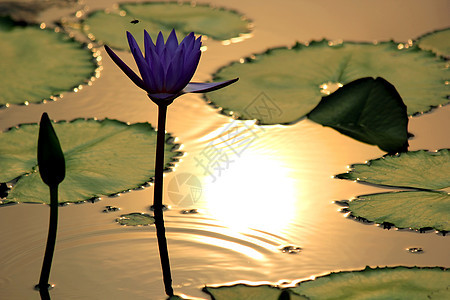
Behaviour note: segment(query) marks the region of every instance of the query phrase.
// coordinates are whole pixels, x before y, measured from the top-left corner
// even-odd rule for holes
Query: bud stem
[[[42,268],[39,283],[38,285],[40,290],[49,289],[49,278],[52,262],[55,247],[57,231],[58,215],[58,185],[56,184],[50,186],[50,214],[49,227],[46,248]]]

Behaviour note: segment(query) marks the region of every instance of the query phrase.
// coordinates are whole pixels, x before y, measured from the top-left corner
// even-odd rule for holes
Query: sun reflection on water
[[[247,256],[253,259],[259,260],[263,260],[264,259],[264,255],[256,250],[248,246],[239,244],[235,242],[229,241],[223,239],[204,236],[196,236],[195,238],[196,242],[198,242],[207,245],[215,245],[224,249],[229,249],[237,252]]]
[[[253,148],[249,148],[239,159],[239,163],[233,164],[213,182],[204,182],[204,191],[207,202],[205,206],[211,215],[231,228],[243,232],[249,229],[258,229],[273,232],[278,232],[287,227],[294,217],[295,213],[297,183],[290,177],[289,170],[283,161],[272,155],[263,155],[256,152]]]

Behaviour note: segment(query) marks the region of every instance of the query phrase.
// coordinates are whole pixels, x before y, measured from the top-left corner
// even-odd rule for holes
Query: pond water
[[[346,218],[332,201],[349,199],[358,195],[385,191],[389,189],[331,178],[336,174],[346,171],[348,165],[379,157],[385,154],[376,147],[358,142],[306,119],[289,126],[255,126],[252,121],[237,121],[223,115],[197,95],[183,95],[169,107],[167,131],[176,137],[184,155],[171,173],[165,175],[165,203],[171,207],[165,214],[169,251],[176,293],[209,299],[200,289],[204,286],[241,280],[273,282],[290,281],[341,270],[358,270],[368,266],[437,266],[450,267],[450,238],[431,232],[421,234],[408,230],[385,230],[372,224],[368,225]],[[149,212],[154,192],[152,186],[115,197],[103,197],[99,202],[68,205],[60,208],[57,244],[50,281],[57,286],[51,292],[52,299],[165,299],[154,226],[124,227],[114,222],[122,213]],[[249,39],[228,45],[212,40],[203,42],[207,46],[194,79],[198,81],[210,80],[211,74],[223,65],[269,48],[325,38],[358,41],[392,40],[403,42],[434,30],[450,26],[449,1],[378,1],[369,8],[366,3],[351,1],[237,1],[213,0],[214,5],[235,9],[252,20],[255,26]],[[110,118],[132,123],[145,121],[156,125],[156,109],[143,92],[133,85],[102,51],[103,69],[100,78],[76,93],[65,93],[63,99],[50,103],[4,108],[0,110],[0,130],[22,123],[37,122],[44,110],[55,120],[70,120],[81,117]],[[46,240],[49,208],[45,205],[20,204],[0,208],[0,299],[40,299],[33,287],[38,281]],[[410,150],[450,148],[450,107],[446,106],[410,119],[409,131],[416,136],[410,140]],[[201,162],[210,143],[227,137],[236,127],[249,142],[244,145],[233,144],[223,147],[230,160],[220,165],[221,171],[202,168]],[[71,13],[70,9],[54,8],[38,17],[49,22]],[[90,0],[79,4],[88,6],[90,10],[112,7],[115,2]],[[282,252],[285,246],[301,247],[294,253]],[[120,211],[102,212],[106,206],[120,207]],[[423,248],[423,253],[409,253],[406,248]],[[127,62],[132,62],[131,55],[121,52]],[[190,184],[182,184],[185,178],[191,178]],[[191,193],[194,198],[178,199]],[[198,213],[184,212],[193,209]]]

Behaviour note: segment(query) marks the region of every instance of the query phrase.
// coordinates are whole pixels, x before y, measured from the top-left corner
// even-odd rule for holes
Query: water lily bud
[[[40,123],[38,142],[38,146],[37,157],[40,175],[44,183],[45,183],[49,186],[55,186],[62,182],[65,176],[65,159],[58,139],[47,113],[43,113]]]

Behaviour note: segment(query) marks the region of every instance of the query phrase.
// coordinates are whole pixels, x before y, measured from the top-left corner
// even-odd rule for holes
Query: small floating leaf
[[[427,228],[431,228],[441,231],[450,231],[450,195],[442,192],[414,191],[407,191],[403,192],[399,192],[383,193],[359,196],[348,203],[349,207],[348,209],[354,217],[360,217],[379,224],[388,223],[393,224],[399,228],[409,228],[417,230]]]
[[[322,276],[310,281],[300,282],[298,286],[290,289],[294,292],[304,294],[312,300],[318,299],[322,300],[341,299],[353,300],[366,299],[403,299],[414,300],[429,299],[430,295],[444,292],[448,287],[450,280],[450,273],[445,269],[436,267],[432,268],[407,267],[379,268],[373,269],[368,267],[362,271],[340,272]]]
[[[65,35],[48,29],[40,29],[37,25],[29,26],[18,26],[9,19],[4,17],[0,17],[0,40],[5,41],[0,48],[0,91],[0,107],[10,104],[37,103],[70,90],[79,85],[87,82],[95,71],[96,65],[93,58],[92,52],[77,42]]]
[[[394,42],[384,42],[376,44],[346,42],[336,45],[329,41],[324,40],[319,42],[313,42],[308,46],[298,44],[291,48],[276,48],[229,65],[222,68],[214,75],[214,79],[219,81],[228,78],[241,77],[237,83],[227,88],[209,93],[206,98],[226,110],[235,112],[237,116],[243,119],[257,119],[265,124],[291,123],[301,119],[318,104],[322,96],[330,94],[338,87],[363,77],[383,77],[396,87],[407,107],[407,113],[411,115],[429,110],[433,107],[449,102],[450,86],[444,83],[449,77],[449,70],[444,59],[437,58],[430,52],[421,50],[415,46],[400,50]],[[265,102],[257,99],[262,92],[266,96]]]
[[[342,133],[358,140],[369,144],[378,145],[380,149],[392,153],[406,151],[408,146],[408,134],[407,130],[408,122],[408,117],[406,111],[406,107],[394,86],[382,78],[362,78],[349,83],[345,85],[327,97],[323,97],[319,104],[307,115],[309,119],[321,124],[332,128]]]
[[[446,57],[450,57],[450,27],[445,29],[440,30],[424,35],[418,39],[418,46],[423,49],[430,50],[439,55],[445,56]]]
[[[105,210],[104,208],[102,212],[107,213],[119,211],[122,210],[118,207],[112,206],[107,205],[109,206],[105,206]]]
[[[283,247],[279,250],[283,253],[296,254],[300,253],[303,249],[301,247],[293,246],[285,246]]]
[[[406,251],[408,251],[410,253],[416,254],[420,254],[424,253],[424,252],[423,248],[419,247],[410,247],[412,248],[407,248]]]
[[[137,187],[149,181],[154,175],[154,165],[156,133],[149,123],[140,123],[128,125],[119,121],[106,119],[102,121],[77,119],[71,122],[60,122],[53,125],[63,149],[66,162],[66,178],[60,185],[59,202],[77,202],[104,195],[108,195]],[[36,152],[36,142],[38,134],[38,124],[25,124],[0,134],[0,182],[8,182],[14,179],[19,178],[17,182],[9,192],[6,200],[18,202],[35,202],[48,203],[47,188],[41,180],[37,171]],[[166,164],[177,154],[169,149],[172,145],[166,144]]]
[[[424,150],[402,153],[397,156],[386,156],[378,159],[372,160],[365,164],[355,164],[351,166],[351,170],[347,173],[340,174],[336,175],[336,178],[362,181],[377,184],[402,187],[408,187],[426,189],[441,189],[450,187],[450,154],[449,149],[442,149],[436,152],[429,152]]]
[[[131,226],[145,226],[149,225],[154,224],[155,220],[153,217],[147,214],[143,213],[139,213],[135,212],[137,213],[133,213],[122,215],[117,219],[116,220],[120,225]]]
[[[263,300],[272,300],[287,299],[296,300],[309,299],[305,297],[294,293],[284,292],[280,289],[269,285],[265,285],[253,286],[242,284],[231,285],[233,286],[210,287],[206,287],[202,290],[212,296],[216,300],[256,300],[254,299]],[[289,293],[289,299],[286,294],[286,293]]]
[[[207,5],[198,4],[193,6],[188,3],[178,3],[174,2],[162,3],[161,2],[153,3],[148,3],[124,4],[120,5],[118,13],[107,13],[103,11],[97,11],[91,14],[83,23],[87,26],[86,31],[94,35],[97,40],[117,49],[129,49],[128,45],[124,34],[125,30],[130,31],[137,40],[143,40],[143,30],[146,29],[152,37],[156,38],[156,34],[162,30],[166,38],[173,28],[178,32],[186,34],[192,31],[198,34],[206,35],[214,39],[221,40],[229,39],[237,37],[241,34],[249,32],[249,22],[243,18],[240,14],[230,10],[213,8]],[[139,20],[139,22],[131,22],[134,20]]]

